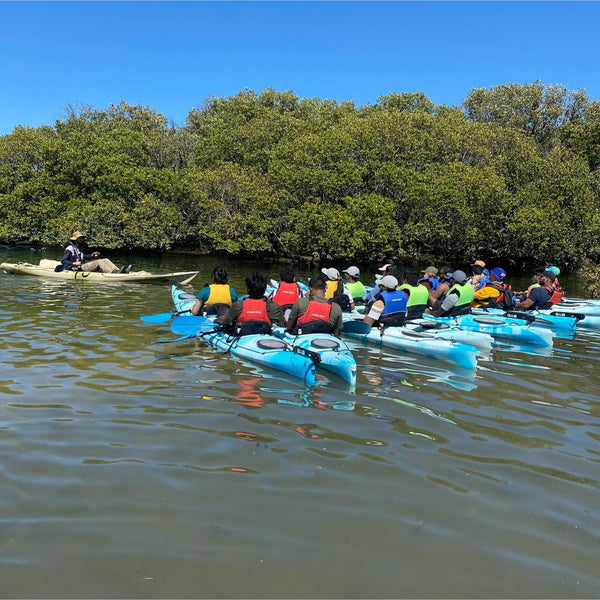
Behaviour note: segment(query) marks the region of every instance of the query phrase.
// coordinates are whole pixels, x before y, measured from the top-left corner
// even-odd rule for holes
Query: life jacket
[[[350,301],[344,290],[344,283],[340,280],[327,280],[327,286],[325,296],[330,302],[335,302],[341,306],[343,312],[349,312],[350,308]]]
[[[474,289],[472,285],[468,283],[461,285],[455,283],[449,290],[447,295],[457,292],[459,297],[455,305],[446,313],[441,316],[455,316],[471,313],[471,303],[474,296]]]
[[[429,292],[425,286],[421,284],[413,286],[406,283],[401,285],[399,289],[404,291],[405,290],[409,292],[407,303],[406,319],[408,320],[420,318],[423,314],[428,302]]]
[[[358,281],[346,284],[346,287],[352,296],[355,301],[362,299],[362,296],[366,293],[366,289],[362,282]]]
[[[84,252],[82,248],[78,248],[74,242],[70,241],[64,249],[67,250],[71,253],[72,258],[72,262],[80,261],[83,266],[85,260],[85,256]],[[77,269],[82,267],[73,267],[72,265],[68,265],[64,267],[70,270]]]
[[[498,308],[505,310],[510,310],[514,309],[515,305],[514,293],[510,285],[499,281],[485,283],[485,287],[492,287],[500,292],[498,296],[494,298],[485,298],[481,299],[477,298],[475,299],[476,303],[487,307]]]
[[[331,309],[331,303],[320,302],[316,300],[310,299],[306,312],[298,318],[294,333],[302,334],[315,333],[331,333],[330,317]]]
[[[301,296],[299,287],[297,283],[293,282],[292,283],[281,281],[279,284],[278,288],[273,297],[273,301],[282,307],[283,310],[290,308]]]
[[[271,332],[271,322],[267,314],[266,301],[264,298],[256,299],[247,298],[243,300],[242,308],[242,312],[236,320],[235,329],[235,335],[240,336],[256,334],[266,334]]]
[[[561,301],[564,295],[561,290],[560,292],[552,286],[538,286],[542,287],[550,292],[550,296],[546,302],[541,304],[534,305],[530,308],[544,309],[548,309],[557,304]]]
[[[392,292],[385,290],[382,291],[380,297],[384,303],[384,307],[379,318],[379,324],[385,327],[392,326],[403,326],[406,320],[407,304],[407,299],[406,294],[401,290],[399,289]]]
[[[216,284],[212,283],[214,284],[209,285],[210,291],[209,296],[206,301],[204,305],[208,306],[216,304],[226,304],[231,307],[232,302],[230,288],[229,284]]]

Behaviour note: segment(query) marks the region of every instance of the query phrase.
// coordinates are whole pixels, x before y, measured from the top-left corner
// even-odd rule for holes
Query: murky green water
[[[0,274],[0,597],[92,598],[189,597],[371,598],[410,597],[597,597],[600,589],[600,398],[598,394],[600,335],[578,332],[573,339],[557,339],[551,354],[498,349],[478,369],[475,377],[446,369],[443,363],[352,343],[359,366],[356,393],[331,375],[312,391],[281,375],[230,359],[196,341],[156,344],[157,339],[173,337],[167,326],[142,324],[140,315],[172,310],[168,285],[102,285],[48,282],[30,277]],[[207,279],[214,260],[171,256],[137,261],[137,266],[156,271],[202,269],[190,290],[196,290]],[[234,287],[243,292],[243,276],[257,264],[230,264]],[[0,259],[7,262],[51,256],[22,250],[1,252]],[[275,277],[277,266],[266,269]]]

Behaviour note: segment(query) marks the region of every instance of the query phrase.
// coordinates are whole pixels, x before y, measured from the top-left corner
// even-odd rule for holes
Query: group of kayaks
[[[402,327],[373,328],[363,321],[363,314],[357,311],[344,314],[343,336],[409,353],[445,361],[466,369],[475,370],[479,359],[488,357],[493,346],[500,344],[515,344],[532,352],[552,347],[555,335],[574,331],[576,327],[600,328],[600,301],[588,300],[567,300],[551,310],[522,313],[518,311],[505,312],[498,310],[477,311],[457,317],[438,318],[426,315],[419,319],[409,321]],[[237,337],[226,331],[207,317],[192,317],[189,311],[197,298],[173,285],[171,289],[175,312],[171,327],[173,332],[186,337],[200,337],[217,349],[230,352],[233,356],[279,370],[301,379],[308,385],[314,384],[321,369],[337,375],[354,386],[356,382],[357,365],[350,348],[344,340],[328,334],[293,335],[274,325],[271,334],[259,334]],[[142,319],[154,322],[151,315]]]

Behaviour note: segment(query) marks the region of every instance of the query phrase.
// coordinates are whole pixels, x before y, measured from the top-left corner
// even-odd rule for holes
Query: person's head
[[[438,270],[435,266],[429,266],[424,270],[420,272],[425,275],[423,276],[425,277],[435,277],[437,276],[439,271]]]
[[[505,270],[500,267],[496,267],[490,270],[490,280],[493,281],[497,281],[501,282],[505,279],[506,274]]]
[[[461,284],[465,283],[467,279],[467,277],[464,271],[461,270],[457,270],[446,274],[452,279],[450,280],[454,281],[456,283]]]
[[[212,279],[214,283],[219,284],[226,284],[228,280],[228,274],[225,268],[219,266],[215,266],[212,271]]]
[[[537,267],[532,270],[532,280],[535,282],[539,283],[539,281],[540,277],[545,270],[545,268],[543,267]]]
[[[413,268],[409,268],[404,271],[403,276],[403,280],[409,285],[414,286],[418,284],[419,278],[419,274],[417,270]],[[437,268],[436,271],[437,273]]]
[[[398,284],[398,279],[394,276],[390,275],[386,275],[379,280],[378,281],[379,286],[388,291],[396,291]]]
[[[419,278],[418,283],[425,286],[430,291],[433,287],[432,279],[427,277],[424,277],[420,279]]]
[[[86,240],[86,235],[79,231],[74,231],[70,239],[70,241],[80,244],[84,243]]]
[[[394,277],[399,281],[403,280],[402,279],[403,274],[397,266],[391,265],[388,269],[386,273],[386,275],[390,275]]]
[[[338,270],[334,268],[322,268],[321,271],[329,280],[335,280],[340,278],[340,274]]]
[[[254,271],[247,276],[245,280],[246,285],[249,297],[252,299],[259,299],[263,297],[265,293],[267,286],[268,282],[266,276],[262,273],[258,271]]]
[[[310,289],[310,293],[316,295],[324,295],[327,286],[325,277],[322,275],[318,275],[311,278],[308,283]]]
[[[280,275],[281,281],[288,283],[293,283],[295,280],[295,274],[294,270],[290,267],[289,266],[286,266],[282,267],[279,273]]]
[[[353,281],[357,281],[359,279],[360,275],[360,270],[355,266],[351,266],[341,272],[347,274],[349,279]]]
[[[550,286],[554,283],[555,279],[555,276],[553,272],[548,270],[545,270],[540,274],[539,279],[539,283],[542,285],[546,285]]]
[[[452,266],[446,265],[440,268],[437,275],[439,280],[441,281],[446,278],[449,274],[454,272],[454,268]]]
[[[486,266],[486,264],[483,260],[477,259],[479,260],[475,260],[472,266],[478,266],[482,268],[483,270]]]
[[[475,264],[472,267],[472,274],[475,275],[481,275],[483,271],[483,267],[481,265]]]

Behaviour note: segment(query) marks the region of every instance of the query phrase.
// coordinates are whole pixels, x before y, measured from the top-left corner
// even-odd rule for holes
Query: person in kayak
[[[333,303],[337,303],[341,307],[343,312],[349,312],[354,310],[355,306],[353,298],[351,294],[344,284],[338,270],[334,268],[324,268],[320,271],[326,276],[326,290],[325,295],[326,299]]]
[[[247,276],[245,280],[248,297],[234,301],[226,313],[216,319],[216,322],[233,327],[233,333],[238,336],[257,334],[269,334],[273,324],[284,327],[286,323],[281,305],[265,297],[266,290],[268,282],[267,278],[262,272],[254,271]]]
[[[129,273],[131,269],[131,265],[119,269],[113,262],[106,258],[97,258],[101,255],[99,251],[90,252],[86,236],[79,231],[74,231],[66,246],[61,261],[62,267],[71,270],[77,270],[89,272],[118,273]]]
[[[212,271],[212,284],[206,284],[199,293],[196,301],[191,310],[192,315],[216,315],[220,317],[224,316],[228,311],[230,307],[238,297],[236,292],[232,287],[227,284],[228,278],[228,274],[226,269],[219,266],[215,266]]]
[[[415,269],[405,269],[403,276],[403,282],[399,289],[403,291],[407,296],[406,320],[409,320],[421,318],[427,306],[429,289],[419,281],[419,272]],[[427,281],[433,281],[433,278],[423,278]]]
[[[485,284],[482,288],[475,290],[472,307],[479,307],[500,308],[504,310],[511,310],[515,308],[514,294],[510,285],[503,282],[506,275],[505,270],[500,267],[495,267],[490,270],[490,282]]]
[[[340,338],[343,324],[342,308],[337,303],[329,302],[325,296],[326,288],[326,282],[322,274],[309,279],[309,296],[297,300],[291,310],[287,323],[287,330],[294,335],[317,333],[331,333]]]
[[[292,306],[298,299],[304,296],[304,293],[296,281],[294,271],[290,266],[285,266],[280,271],[280,281],[276,290],[271,294],[270,298],[282,308],[284,315],[287,319]]]
[[[555,277],[554,272],[545,270],[538,275],[538,279],[539,285],[530,288],[527,293],[525,298],[515,306],[516,310],[527,310],[546,309],[558,303],[562,299],[563,294],[553,288],[553,284]]]
[[[347,279],[346,288],[350,293],[355,304],[359,303],[363,304],[363,297],[366,293],[366,289],[362,282],[359,281],[360,271],[358,267],[354,266],[351,266],[341,272],[347,274]]]
[[[372,305],[368,313],[363,320],[367,323],[373,326],[403,326],[406,320],[407,304],[407,296],[405,292],[398,289],[398,279],[391,275],[386,275],[378,281],[380,292],[378,299]]]
[[[471,312],[471,304],[474,294],[473,286],[467,282],[466,274],[461,270],[458,270],[445,274],[449,280],[449,289],[446,295],[438,299],[433,308],[427,308],[426,313],[431,315],[443,317],[467,314]]]
[[[428,279],[430,285],[429,289],[435,289],[439,286],[439,281],[437,277],[439,272],[435,266],[428,266],[425,270],[421,271],[424,279]]]
[[[433,308],[439,299],[448,294],[450,287],[450,273],[454,272],[454,268],[448,265],[444,265],[438,272],[438,285],[429,292],[428,307]]]

